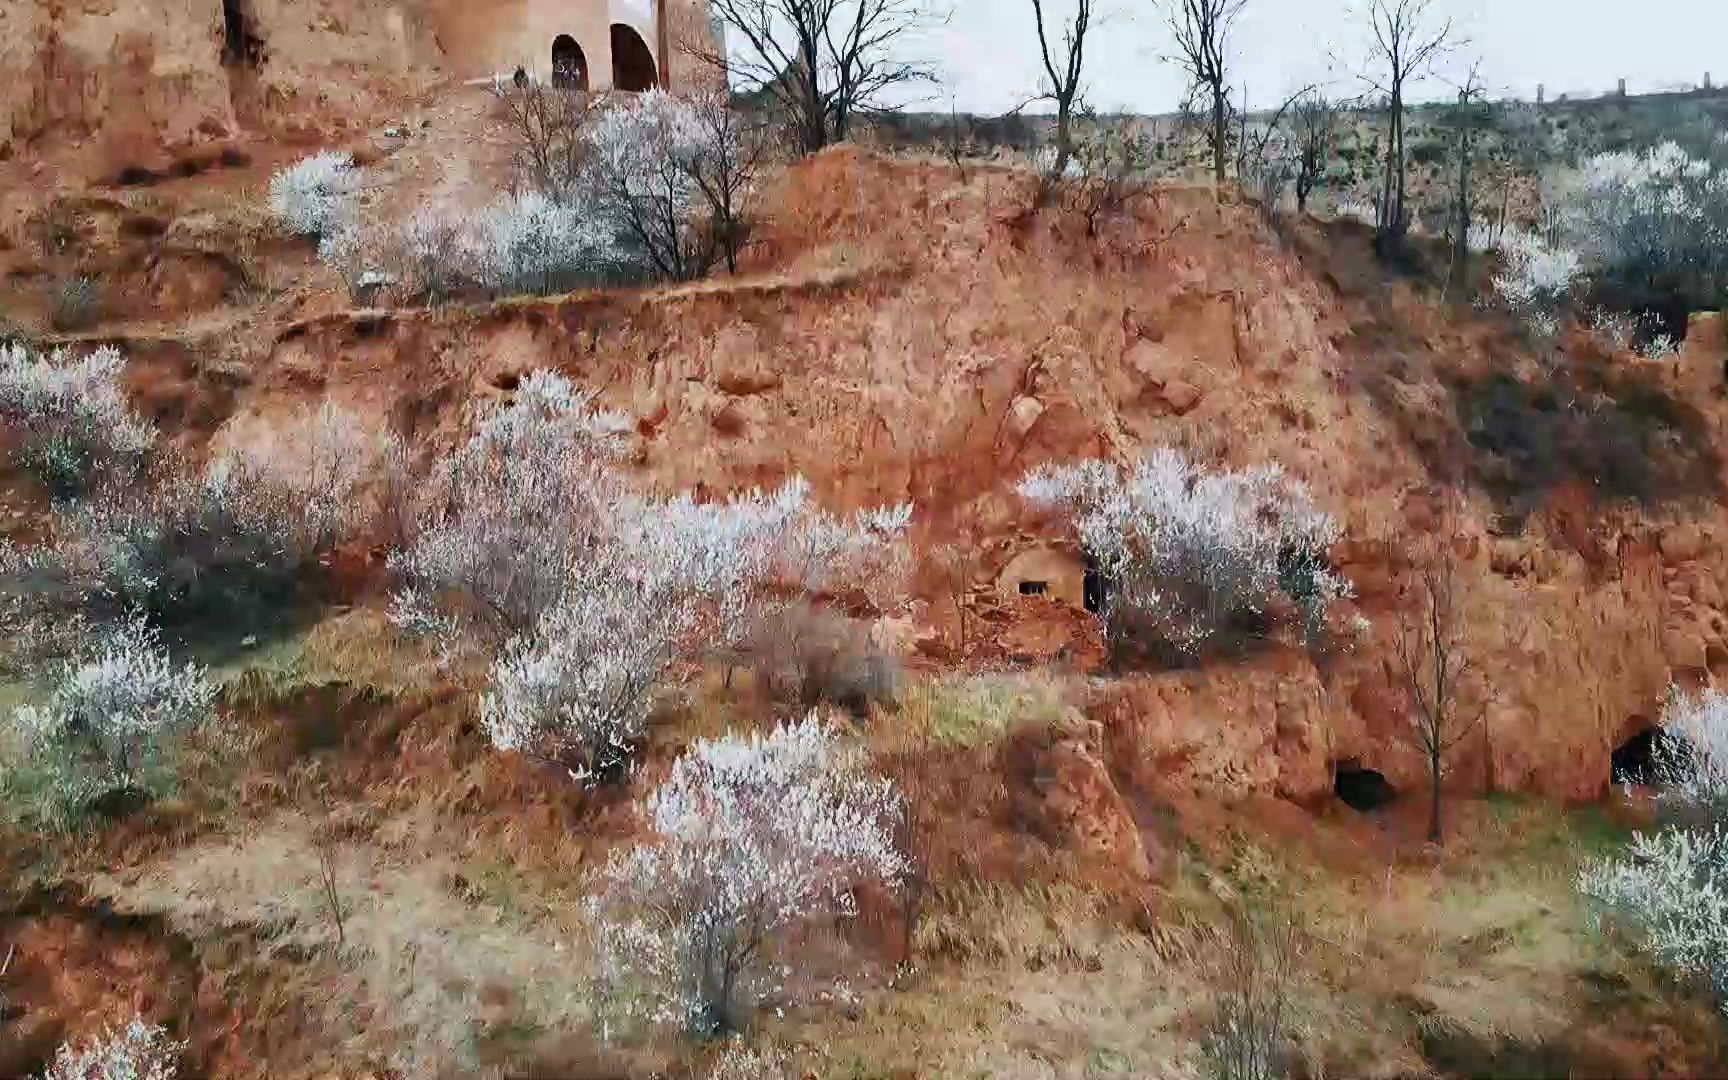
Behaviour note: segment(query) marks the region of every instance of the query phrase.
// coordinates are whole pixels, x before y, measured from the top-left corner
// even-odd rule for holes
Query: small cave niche
[[[1021,596],[1046,596],[1049,592],[1049,585],[1048,581],[1026,580],[1021,580],[1018,587]]]
[[[1395,801],[1398,791],[1379,771],[1363,767],[1358,759],[1347,759],[1334,763],[1334,792],[1338,799],[1353,809],[1363,813],[1375,811]]]
[[[1617,785],[1650,786],[1654,781],[1654,752],[1660,733],[1655,727],[1645,727],[1615,748],[1611,755],[1611,782]]]
[[[1690,747],[1684,739],[1665,732],[1659,727],[1646,725],[1641,727],[1611,752],[1610,782],[1614,785],[1630,785],[1636,787],[1653,787],[1661,784],[1663,771],[1684,773],[1689,770]]]
[[[224,32],[223,60],[228,66],[254,68],[262,62],[264,54],[264,41],[256,32],[256,24],[252,8],[252,0],[223,0]]]

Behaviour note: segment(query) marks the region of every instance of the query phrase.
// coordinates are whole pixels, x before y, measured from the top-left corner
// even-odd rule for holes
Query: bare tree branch
[[[934,80],[929,67],[897,57],[906,37],[941,20],[924,0],[710,0],[710,12],[731,47],[719,41],[683,42],[682,47],[689,55],[723,73],[734,92],[759,96],[789,121],[801,152],[812,153],[848,137],[856,117],[886,109],[885,94],[896,87]]]
[[[1082,100],[1084,53],[1093,13],[1093,0],[1076,0],[1075,15],[1063,23],[1060,53],[1052,51],[1050,35],[1046,27],[1045,0],[1032,0],[1043,66],[1049,85],[1037,99],[1054,101],[1058,111],[1056,154],[1046,181],[1062,178],[1073,152],[1073,120],[1076,109]]]

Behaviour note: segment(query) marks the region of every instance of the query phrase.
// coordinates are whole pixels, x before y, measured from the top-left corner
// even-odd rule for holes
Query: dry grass
[[[177,931],[199,940],[244,928],[283,972],[314,959],[321,982],[306,991],[321,1002],[331,1061],[386,1060],[414,1075],[475,1075],[481,1068],[532,1060],[541,1042],[592,1026],[588,974],[580,932],[560,916],[571,907],[562,898],[542,895],[533,902],[495,902],[516,889],[507,868],[495,865],[477,886],[457,863],[426,850],[399,848],[358,831],[334,846],[335,889],[344,910],[343,945],[327,907],[310,820],[287,814],[232,840],[215,840],[178,853],[134,879],[98,878],[91,886],[125,911],[164,914]]]
[[[1453,849],[1439,865],[1395,865],[1364,874],[1327,868],[1302,848],[1240,830],[1218,847],[1175,853],[1173,874],[1137,914],[1074,883],[1077,878],[1020,887],[958,882],[939,887],[917,935],[922,971],[895,988],[869,994],[853,1017],[809,1016],[773,1028],[800,1047],[800,1061],[817,1077],[1030,1077],[1193,1076],[1202,1068],[1198,1045],[1227,943],[1226,912],[1237,905],[1281,912],[1295,923],[1300,950],[1290,976],[1292,1044],[1312,1075],[1429,1076],[1438,1069],[1424,1048],[1443,1037],[1516,1071],[1519,1053],[1563,1053],[1578,1033],[1625,1010],[1682,1028],[1687,1003],[1636,958],[1593,930],[1570,885],[1577,862],[1616,839],[1601,815],[1520,802],[1485,805],[1467,847]],[[1602,986],[1623,988],[1605,1001]]]

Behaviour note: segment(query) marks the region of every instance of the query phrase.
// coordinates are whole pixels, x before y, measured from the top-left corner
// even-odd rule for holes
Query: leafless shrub
[[[875,645],[866,626],[838,612],[800,600],[763,613],[751,629],[745,645],[766,683],[779,697],[809,707],[829,703],[860,715],[867,714],[872,704],[891,704],[897,697],[899,678],[898,661]]]
[[[1131,129],[1127,121],[1093,121],[1089,130],[1077,143],[1069,172],[1059,183],[1060,196],[1069,210],[1085,220],[1089,237],[1095,237],[1102,222],[1129,211],[1149,190],[1148,171],[1153,156],[1149,140]]]
[[[56,289],[52,298],[49,319],[52,329],[61,332],[77,332],[94,326],[101,318],[101,294],[97,282],[87,276],[79,275],[64,280]]]
[[[982,554],[976,546],[955,543],[941,545],[931,552],[930,559],[938,574],[943,591],[955,610],[958,652],[964,654],[969,642],[970,593],[982,563]]]
[[[339,847],[337,836],[327,813],[324,821],[310,831],[311,841],[317,857],[319,887],[322,900],[330,916],[336,932],[339,948],[346,948],[346,937],[343,904],[339,885],[338,862]]]
[[[515,81],[501,80],[494,82],[491,93],[497,104],[498,126],[511,146],[518,182],[526,188],[561,198],[575,191],[590,151],[585,129],[599,99],[585,91],[549,84],[531,77]]]
[[[1231,930],[1223,960],[1223,985],[1215,999],[1215,1012],[1201,1043],[1207,1074],[1217,1080],[1272,1080],[1285,1074],[1292,970],[1300,952],[1293,924],[1277,915],[1257,915],[1241,910],[1231,912]]]

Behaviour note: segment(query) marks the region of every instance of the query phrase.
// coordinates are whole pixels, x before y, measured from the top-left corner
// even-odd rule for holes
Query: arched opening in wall
[[[1347,759],[1334,763],[1335,778],[1334,789],[1336,796],[1347,805],[1360,812],[1371,812],[1389,804],[1397,798],[1396,789],[1380,772],[1362,767],[1359,759]]]
[[[590,89],[589,71],[585,55],[576,40],[571,35],[559,35],[554,41],[552,47],[552,81],[554,86],[561,89],[585,91]]]
[[[1083,605],[1086,611],[1095,614],[1101,614],[1104,610],[1106,594],[1105,579],[1094,559],[1088,558],[1083,580]]]
[[[653,55],[640,35],[632,28],[623,24],[612,24],[610,33],[613,67],[613,88],[621,91],[638,92],[653,89],[657,84],[657,66]]]
[[[252,9],[252,0],[223,0],[224,32],[223,62],[229,66],[256,67],[262,61],[264,53],[264,40],[256,33],[256,23]]]

